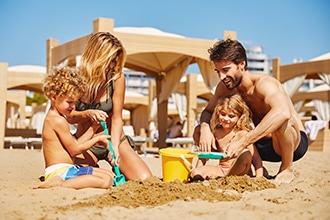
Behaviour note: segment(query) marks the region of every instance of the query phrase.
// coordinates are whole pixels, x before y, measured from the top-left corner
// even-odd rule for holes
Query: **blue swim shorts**
[[[74,166],[68,169],[64,178],[64,180],[69,180],[69,179],[84,175],[92,174],[93,172],[93,167],[91,166],[83,166],[75,164]],[[61,176],[63,177],[62,174]]]
[[[89,166],[84,166],[76,164],[68,164],[62,163],[60,164],[55,164],[50,166],[46,168],[45,173],[45,180],[47,180],[55,176],[59,176],[64,180],[68,180],[79,176],[91,174],[93,173],[93,167]]]

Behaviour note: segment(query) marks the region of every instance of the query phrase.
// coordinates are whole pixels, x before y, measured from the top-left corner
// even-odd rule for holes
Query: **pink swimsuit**
[[[220,170],[225,174],[229,171],[230,167],[231,166],[225,165],[219,165]]]

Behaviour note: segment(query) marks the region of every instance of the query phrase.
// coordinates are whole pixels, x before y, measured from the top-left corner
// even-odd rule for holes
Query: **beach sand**
[[[196,183],[186,183],[176,182],[164,183],[160,180],[162,176],[162,163],[160,157],[143,157],[155,176],[145,181],[130,181],[125,184],[108,190],[98,189],[87,189],[77,190],[57,187],[48,189],[32,189],[39,181],[39,177],[44,173],[44,164],[41,150],[7,149],[0,150],[1,175],[0,179],[1,203],[0,215],[2,219],[95,219],[187,219],[191,220],[196,219],[285,219],[330,219],[330,153],[310,151],[300,160],[294,163],[294,169],[295,179],[289,184],[276,184],[273,180],[259,179],[243,177],[224,178]],[[279,167],[279,163],[263,162],[271,175],[275,175]],[[99,166],[107,168],[107,164],[101,162]]]

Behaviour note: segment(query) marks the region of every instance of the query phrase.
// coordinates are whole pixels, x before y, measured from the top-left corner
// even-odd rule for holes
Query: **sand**
[[[38,178],[44,173],[44,167],[41,149],[31,150],[17,149],[11,150],[3,148],[0,152],[1,173],[0,182],[1,200],[0,219],[91,219],[95,220],[100,219],[200,219],[295,219],[330,219],[330,152],[308,151],[304,158],[294,163],[294,170],[295,178],[290,184],[277,184],[272,180],[238,177],[223,178],[196,183],[182,183],[177,181],[168,183],[161,182],[162,174],[161,158],[152,157],[143,157],[155,176],[145,181],[130,181],[125,184],[108,190],[98,189],[87,189],[77,190],[57,187],[49,189],[31,189],[39,182]],[[274,175],[279,167],[279,163],[263,162],[270,174]],[[107,163],[100,163],[101,167],[107,168]]]

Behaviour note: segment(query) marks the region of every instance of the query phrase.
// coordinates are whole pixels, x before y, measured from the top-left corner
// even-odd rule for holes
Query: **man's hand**
[[[245,147],[245,143],[241,141],[245,138],[241,139],[237,141],[230,143],[227,145],[227,149],[226,156],[225,155],[224,159],[229,159],[238,157],[244,149]]]

